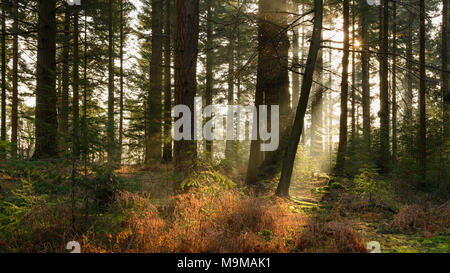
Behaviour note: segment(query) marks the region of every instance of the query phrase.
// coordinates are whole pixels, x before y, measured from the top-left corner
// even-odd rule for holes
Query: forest
[[[0,155],[0,253],[69,253],[76,244],[85,253],[450,253],[450,102],[449,75],[450,31],[449,0],[20,0],[1,0]]]

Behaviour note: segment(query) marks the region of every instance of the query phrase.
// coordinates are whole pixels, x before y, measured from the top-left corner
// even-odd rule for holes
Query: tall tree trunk
[[[2,20],[1,25],[2,30],[1,41],[1,66],[2,64],[1,72],[2,76],[1,89],[1,121],[0,138],[2,141],[6,141],[6,95],[7,97],[6,90],[6,80],[7,82],[6,75],[7,66],[6,57],[6,10],[7,8],[5,3],[2,3]],[[6,157],[4,148],[0,148],[0,157]]]
[[[162,24],[163,4],[162,0],[152,0],[152,50],[150,68],[150,91],[148,97],[148,118],[149,130],[146,148],[146,161],[148,162],[152,159],[160,160],[162,156],[161,152],[162,144],[162,66]]]
[[[66,154],[68,151],[69,123],[69,86],[70,82],[69,77],[69,61],[70,41],[71,37],[70,32],[70,16],[71,10],[68,5],[65,8],[64,29],[64,33],[62,53],[62,74],[61,78],[62,84],[61,97],[60,126],[60,131],[61,148],[62,154]]]
[[[286,197],[289,196],[289,188],[296,154],[301,135],[308,102],[318,53],[320,47],[323,15],[323,0],[314,0],[314,7],[315,13],[313,30],[309,52],[302,84],[300,97],[292,130],[283,160],[281,176],[276,192],[277,195]]]
[[[389,168],[390,156],[390,145],[389,136],[390,132],[389,113],[390,112],[389,105],[389,77],[388,46],[389,46],[388,41],[389,35],[388,31],[389,23],[389,19],[388,0],[382,0],[380,7],[380,50],[379,54],[380,70],[380,110],[379,114],[380,120],[380,158],[378,164],[382,172],[387,172]]]
[[[176,71],[175,76],[175,105],[182,104],[188,106],[191,112],[191,138],[194,139],[194,120],[195,114],[194,109],[194,98],[196,94],[197,86],[196,74],[197,70],[198,45],[199,25],[199,0],[177,0],[177,35],[176,46],[175,67]],[[196,158],[197,152],[197,144],[195,140],[181,140],[175,142],[174,150],[175,160],[176,169],[186,175],[192,170],[192,160]]]
[[[420,59],[420,75],[419,98],[419,133],[420,137],[419,152],[419,163],[421,170],[422,176],[425,176],[426,172],[426,103],[425,99],[426,93],[426,80],[425,57],[425,19],[426,13],[424,0],[420,0],[420,31],[419,29],[420,49],[419,57]]]
[[[360,29],[360,35],[362,51],[361,56],[361,74],[362,96],[363,120],[363,129],[364,147],[367,147],[367,152],[369,152],[371,143],[371,131],[370,108],[370,85],[369,81],[370,77],[370,54],[368,53],[369,49],[369,41],[368,32],[369,34],[368,26],[368,5],[366,1],[360,1],[360,15],[359,19]]]
[[[229,54],[228,59],[229,57],[228,70],[228,88],[227,101],[228,105],[232,105],[235,103],[234,98],[234,87],[235,59],[235,46],[234,35],[235,29],[231,35],[230,34],[229,41]],[[233,159],[235,156],[235,145],[236,141],[227,139],[226,142],[226,146],[225,153],[226,159]]]
[[[329,167],[331,168],[332,163],[333,145],[333,115],[334,103],[332,94],[331,89],[328,95],[328,148],[328,152],[330,163]],[[333,51],[329,50],[329,61],[328,59],[329,65],[329,76],[328,83],[330,88],[332,87],[333,83],[332,61],[332,52]],[[331,43],[330,41],[330,45],[331,47]]]
[[[352,0],[351,10],[352,16],[352,50],[353,48],[352,55],[352,63],[351,86],[351,145],[353,145],[355,140],[356,132],[356,78],[356,72],[355,51],[356,49],[355,44],[356,40],[355,33],[355,18],[356,20],[355,11],[355,5],[354,0]]]
[[[164,87],[164,136],[163,159],[166,163],[172,160],[172,140],[171,135],[172,121],[171,117],[172,99],[171,76],[171,11],[171,0],[165,0],[165,26],[164,49],[164,82],[165,80]]]
[[[19,21],[18,14],[19,10],[18,9],[18,0],[14,0],[13,3],[13,60],[12,83],[13,87],[12,92],[12,100],[11,131],[12,155],[15,159],[17,156],[18,132],[18,63],[19,59],[18,44],[18,25]]]
[[[319,50],[317,62],[316,67],[316,76],[318,84],[316,84],[316,89],[313,95],[313,99],[311,103],[311,155],[315,158],[319,157],[323,151],[323,139],[322,141],[323,133],[323,95],[324,89],[322,85],[323,83],[323,49]]]
[[[73,18],[74,22],[73,52],[73,66],[72,70],[73,74],[73,81],[72,112],[73,123],[72,142],[72,153],[74,158],[78,158],[80,154],[80,137],[79,114],[79,10],[77,6],[74,6]]]
[[[114,106],[114,63],[113,40],[114,36],[113,29],[113,0],[109,0],[108,7],[108,56],[108,109],[107,132],[107,159],[110,166],[114,164],[116,144],[115,145]]]
[[[406,52],[406,87],[404,93],[404,120],[403,122],[405,126],[406,148],[407,153],[409,156],[413,156],[414,137],[412,125],[413,117],[413,83],[415,80],[413,73],[413,59],[414,61],[413,52],[413,25],[415,18],[414,12],[410,12],[409,17],[407,29]]]
[[[123,128],[124,94],[124,90],[123,67],[123,57],[124,35],[124,31],[123,27],[124,23],[123,18],[123,11],[124,7],[123,4],[123,0],[120,0],[120,50],[119,54],[120,58],[120,70],[119,74],[120,80],[120,87],[119,116],[119,125],[118,158],[118,163],[120,164],[122,163],[123,147]]]
[[[347,139],[348,129],[347,125],[348,109],[347,105],[348,101],[348,77],[349,55],[349,29],[350,25],[349,20],[349,0],[343,0],[343,12],[344,22],[343,26],[344,30],[344,43],[342,65],[342,74],[340,106],[340,121],[339,142],[337,159],[336,166],[336,172],[339,174],[343,174],[345,165],[345,158],[347,150]]]
[[[395,164],[397,157],[397,111],[398,107],[397,102],[397,85],[396,80],[397,72],[396,74],[397,68],[397,61],[396,57],[397,51],[397,18],[396,20],[397,12],[397,3],[395,0],[393,3],[393,24],[392,28],[393,36],[393,43],[392,48],[393,52],[392,59],[392,151],[393,161]]]
[[[206,36],[206,85],[205,87],[206,105],[213,105],[213,55],[212,57],[213,49],[212,43],[213,37],[212,38],[213,33],[212,25],[213,13],[213,0],[207,0]],[[213,140],[206,140],[205,143],[206,148],[207,156],[210,160],[213,158],[212,154],[213,144]],[[212,118],[207,118],[205,122],[207,122]]]
[[[84,68],[83,75],[84,73],[83,88],[83,116],[82,121],[83,155],[83,159],[85,167],[85,177],[87,172],[86,166],[89,155],[88,134],[87,118],[88,119],[87,115],[88,99],[88,90],[87,67],[88,63],[87,56],[87,50],[88,46],[87,41],[87,14],[85,10],[84,17],[84,57]],[[86,203],[87,206],[87,200]]]
[[[293,59],[292,59],[294,70],[293,68],[292,75],[292,108],[296,110],[299,99],[300,93],[300,80],[301,64],[299,60],[299,27],[295,26],[292,31],[293,31],[293,35],[292,37],[293,41],[292,43]],[[294,1],[293,2],[292,6],[293,12],[294,13],[298,13],[298,10],[299,4]]]
[[[56,87],[56,0],[39,0],[38,5],[38,12],[39,16],[38,23],[38,35],[36,97],[35,124],[35,135],[36,139],[35,146],[34,159],[54,158],[58,155],[57,142],[57,113],[56,106],[57,102]]]
[[[258,108],[263,102],[268,105],[267,126],[268,130],[271,131],[271,105],[278,105],[281,113],[280,131],[283,132],[287,124],[288,116],[290,109],[288,62],[289,42],[287,31],[286,0],[276,2],[269,0],[259,0],[258,37],[258,55],[257,82],[255,98],[255,106]],[[256,140],[252,140],[249,163],[247,171],[246,183],[249,185],[257,183],[258,168],[261,162],[262,156],[260,152],[259,132]],[[279,147],[277,151],[268,152],[265,161],[265,165],[272,165],[278,161],[276,158],[282,154],[282,148]],[[257,126],[259,131],[259,124],[252,126]]]
[[[449,0],[443,0],[443,13],[442,36],[442,89],[443,105],[443,109],[444,119],[443,117],[444,125],[444,134],[443,134],[446,147],[450,144],[449,140],[450,138],[450,123],[448,122],[450,119],[450,85],[449,81],[450,67],[448,60],[448,55],[450,51],[450,44],[447,39],[450,39],[450,27],[449,29],[450,21],[450,15],[449,17],[450,9]]]

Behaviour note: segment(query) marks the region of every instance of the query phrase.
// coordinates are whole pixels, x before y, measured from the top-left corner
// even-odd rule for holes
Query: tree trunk
[[[166,162],[172,161],[172,139],[171,135],[172,121],[171,117],[172,99],[171,76],[171,11],[171,0],[165,0],[165,22],[164,55],[164,117],[164,136],[163,159]]]
[[[6,80],[7,82],[6,75],[7,66],[6,57],[6,10],[7,8],[5,3],[2,3],[2,19],[1,25],[2,23],[1,50],[1,66],[2,64],[1,72],[2,76],[1,89],[1,119],[0,140],[6,141],[6,95],[7,97],[6,90]],[[2,148],[0,148],[0,158],[7,156],[3,153],[7,152]]]
[[[393,43],[392,48],[393,52],[392,59],[392,151],[393,161],[395,164],[397,157],[397,111],[398,107],[397,102],[397,85],[396,81],[397,61],[396,57],[397,51],[397,18],[396,20],[397,12],[397,3],[395,0],[393,3],[393,24],[392,28],[393,36]]]
[[[73,6],[74,10],[73,16],[74,24],[73,50],[73,66],[72,70],[73,74],[73,81],[72,112],[73,123],[72,142],[72,153],[74,158],[78,158],[80,154],[80,137],[79,114],[79,10],[77,6]]]
[[[11,133],[12,155],[15,159],[17,156],[18,132],[18,63],[19,59],[18,44],[18,20],[19,22],[18,13],[18,0],[14,0],[13,3],[13,57],[12,86],[13,84],[12,96]]]
[[[322,86],[323,80],[323,49],[319,50],[316,68],[316,80],[319,84],[316,84],[316,89],[313,95],[313,99],[311,103],[311,156],[316,158],[322,154],[323,150],[323,139],[322,141],[323,133],[323,94],[324,90]]]
[[[161,152],[162,144],[162,66],[162,24],[163,4],[162,0],[152,0],[152,50],[150,68],[150,91],[148,95],[148,117],[147,121],[149,125],[148,129],[149,129],[146,148],[146,158],[147,164],[151,159],[160,160],[162,156]]]
[[[413,52],[413,24],[415,19],[415,15],[410,11],[408,24],[407,29],[406,52],[406,87],[404,93],[404,120],[403,122],[405,127],[404,131],[406,131],[405,135],[406,143],[406,150],[408,155],[412,157],[415,144],[414,146],[414,138],[412,121],[413,121],[413,83],[415,80],[413,68],[413,59],[414,61]]]
[[[389,33],[388,32],[389,21],[388,0],[382,0],[382,4],[380,6],[380,50],[379,54],[380,70],[380,110],[379,114],[380,120],[380,156],[378,164],[382,172],[388,172],[390,159],[390,146],[389,135],[390,131],[389,114],[390,111],[389,106],[389,77],[388,46]]]
[[[348,101],[348,77],[349,55],[349,26],[350,28],[349,19],[349,0],[343,0],[343,10],[344,22],[343,26],[344,30],[344,43],[342,65],[342,74],[340,106],[340,127],[338,153],[336,165],[336,172],[339,174],[343,174],[345,165],[345,158],[347,150],[347,139],[348,129],[347,125],[348,109],[347,105]]]
[[[424,0],[420,0],[420,28],[419,32],[420,46],[420,51],[419,55],[420,61],[420,75],[419,98],[419,132],[420,138],[419,151],[419,164],[421,171],[422,176],[425,177],[426,171],[426,103],[425,99],[426,93],[426,80],[425,57],[425,19],[426,13]]]
[[[371,131],[370,108],[370,85],[369,81],[370,77],[370,54],[368,53],[369,49],[368,24],[368,5],[366,1],[360,1],[360,17],[359,17],[361,44],[362,49],[361,58],[361,74],[362,96],[363,120],[363,132],[364,146],[368,152],[370,151],[371,139]]]
[[[206,101],[206,105],[212,105],[213,103],[213,59],[212,52],[213,54],[212,42],[213,36],[212,38],[213,32],[212,28],[213,10],[213,0],[208,0],[207,3],[206,34],[206,82],[205,91]],[[206,140],[205,143],[206,148],[207,156],[210,160],[213,158],[212,154],[213,144],[213,140]],[[207,122],[212,118],[208,118],[204,121]]]
[[[124,89],[123,68],[123,57],[124,35],[124,31],[123,27],[124,23],[123,18],[123,0],[121,0],[120,3],[120,50],[119,54],[120,60],[120,70],[119,74],[120,80],[120,87],[119,116],[119,129],[118,152],[118,163],[120,164],[122,163],[123,147],[123,126],[124,96],[124,92],[123,87]]]
[[[271,129],[271,105],[278,105],[281,112],[280,133],[286,127],[290,106],[288,63],[289,41],[287,34],[286,0],[276,2],[269,0],[259,0],[258,37],[258,55],[257,82],[255,98],[255,106],[258,108],[264,102],[268,107],[267,121],[268,121],[267,127],[270,132]],[[251,142],[251,149],[246,181],[248,185],[257,184],[258,169],[263,157],[260,150],[259,132],[258,131],[258,139]],[[277,162],[276,157],[282,155],[282,148],[278,148],[278,150],[267,153],[264,165],[271,165]],[[257,126],[259,131],[259,125],[252,125]]]
[[[450,51],[450,44],[447,39],[450,39],[450,31],[449,27],[450,23],[450,18],[449,14],[450,10],[449,0],[443,0],[443,16],[442,39],[442,89],[443,105],[443,109],[444,119],[443,117],[444,125],[444,134],[443,134],[446,147],[450,144],[449,140],[450,138],[450,122],[448,122],[450,119],[450,86],[449,81],[450,67],[448,61],[448,55]]]
[[[175,67],[176,71],[175,76],[175,105],[182,104],[188,106],[191,112],[191,128],[194,129],[194,98],[196,94],[197,84],[196,75],[197,69],[198,45],[199,23],[199,0],[177,0],[177,37],[176,46]],[[186,175],[192,171],[192,160],[196,158],[197,154],[197,144],[195,140],[182,140],[175,141],[174,152],[176,169]],[[195,130],[191,130],[191,139],[194,139]]]
[[[353,48],[352,55],[352,64],[351,85],[351,145],[355,145],[354,144],[356,133],[356,80],[356,72],[355,51],[356,49],[355,44],[356,40],[355,33],[355,18],[356,20],[355,13],[355,7],[354,0],[352,0],[351,10],[352,14],[352,50]]]
[[[292,45],[293,57],[292,61],[294,70],[292,72],[292,108],[296,110],[299,99],[300,93],[300,80],[301,64],[299,60],[299,27],[295,26],[292,31],[293,31],[293,40]],[[298,13],[298,6],[299,4],[294,1],[293,2],[292,6],[293,8],[293,13]]]
[[[229,52],[228,59],[229,57],[228,72],[228,85],[227,104],[232,106],[235,102],[234,101],[234,75],[235,58],[234,54],[235,54],[234,50],[235,52],[234,30],[233,32],[229,38]],[[227,139],[226,142],[226,146],[225,153],[226,159],[232,160],[235,156],[235,145],[236,141]]]
[[[323,0],[314,0],[314,4],[315,14],[313,30],[310,47],[301,89],[301,93],[291,134],[289,138],[288,147],[286,148],[285,155],[283,160],[281,176],[276,192],[278,196],[288,197],[291,178],[296,154],[301,135],[310,92],[318,53],[320,46],[321,40],[323,9]]]
[[[69,86],[70,82],[69,77],[69,62],[70,40],[70,9],[68,5],[65,8],[64,29],[64,33],[62,53],[62,80],[61,100],[60,123],[60,131],[61,148],[62,154],[66,154],[68,151],[69,123]]]
[[[114,164],[115,150],[116,146],[115,142],[114,113],[114,68],[113,35],[114,37],[113,28],[113,0],[109,0],[108,11],[109,15],[108,22],[108,109],[107,132],[107,159],[110,166]]]
[[[38,12],[39,16],[38,23],[38,35],[36,97],[35,124],[35,135],[36,139],[35,146],[34,159],[40,159],[53,158],[58,155],[57,142],[57,113],[56,106],[57,102],[56,87],[56,4],[56,0],[39,0],[38,5]]]

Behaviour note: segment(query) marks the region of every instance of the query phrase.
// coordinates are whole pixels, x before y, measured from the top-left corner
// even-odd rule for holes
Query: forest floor
[[[291,210],[300,213],[306,213],[310,219],[321,219],[326,218],[331,214],[336,214],[337,210],[342,220],[351,225],[353,229],[359,233],[365,242],[375,241],[380,243],[381,253],[450,253],[450,236],[446,236],[447,230],[436,234],[411,227],[412,231],[404,232],[390,226],[394,218],[394,212],[387,208],[377,206],[373,207],[363,205],[355,209],[353,206],[343,205],[343,204],[355,201],[342,186],[329,186],[329,176],[321,174],[316,177],[303,178],[301,182],[293,181],[290,191]],[[154,201],[159,204],[166,204],[172,195],[169,173],[171,169],[164,164],[152,170],[144,169],[131,170],[127,173],[126,169],[122,169],[121,173],[132,185],[136,185],[136,190],[146,192],[152,192]],[[447,207],[448,203],[443,205]]]
[[[278,198],[273,194],[276,183],[268,183],[268,191],[255,194],[248,191],[243,185],[242,170],[224,171],[209,171],[199,174],[196,183],[207,181],[206,185],[195,184],[192,191],[175,195],[173,181],[173,169],[171,165],[156,164],[150,167],[134,166],[124,166],[115,173],[122,185],[118,197],[105,209],[94,211],[93,202],[96,195],[92,196],[89,217],[85,217],[84,199],[80,190],[76,214],[77,224],[87,221],[78,231],[76,237],[83,242],[86,252],[121,252],[131,245],[129,252],[365,252],[367,243],[373,241],[379,242],[381,253],[424,253],[429,252],[450,253],[450,202],[430,202],[431,197],[417,196],[411,201],[392,194],[385,200],[371,202],[353,192],[355,182],[345,178],[334,178],[326,174],[294,174],[290,192],[291,198],[287,200]],[[65,242],[72,240],[71,231],[70,179],[60,179],[70,173],[69,169],[37,165],[17,164],[0,175],[0,252],[65,252]],[[90,183],[103,183],[104,175],[91,176]],[[224,173],[231,174],[227,178]]]
[[[291,191],[291,199],[305,208],[314,208],[315,203],[318,209],[309,210],[309,217],[317,218],[321,218],[325,215],[336,213],[352,226],[353,230],[357,231],[366,243],[373,241],[379,242],[381,253],[450,253],[450,237],[444,227],[440,232],[431,232],[410,227],[407,232],[403,232],[397,228],[391,228],[395,213],[399,211],[392,211],[390,207],[361,205],[350,195],[346,189],[339,186],[332,187],[328,186],[330,180],[322,178],[312,178],[309,182],[303,183],[293,183]],[[447,211],[449,204],[447,203],[439,206]],[[449,218],[447,219],[447,229],[448,225]]]

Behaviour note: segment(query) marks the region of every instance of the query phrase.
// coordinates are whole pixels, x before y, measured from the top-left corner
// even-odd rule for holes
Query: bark
[[[74,22],[73,57],[73,66],[72,70],[73,74],[73,83],[72,88],[73,92],[72,101],[72,116],[73,120],[72,145],[72,153],[74,158],[78,158],[80,154],[80,137],[79,114],[79,11],[78,7],[74,6],[74,11],[73,18]]]
[[[300,93],[300,80],[301,64],[299,60],[299,50],[300,52],[299,43],[299,27],[295,26],[292,31],[293,31],[293,40],[292,45],[293,57],[293,61],[292,59],[294,69],[291,75],[292,75],[292,108],[296,110],[299,99]],[[298,6],[299,4],[294,1],[293,0],[293,5],[292,3],[294,13],[298,13]]]
[[[12,156],[15,158],[17,155],[18,131],[18,63],[19,59],[18,44],[18,25],[19,21],[18,14],[18,1],[14,0],[13,3],[13,61],[12,78],[13,76],[12,83],[12,93],[11,126],[11,130]]]
[[[212,47],[213,31],[212,27],[213,7],[213,0],[208,0],[207,4],[206,39],[206,84],[205,89],[206,105],[213,105],[213,60],[212,51],[213,51]],[[211,161],[212,157],[213,141],[207,139],[205,142],[207,156]],[[209,117],[205,122],[209,121],[210,119]]]
[[[228,105],[232,105],[235,103],[234,98],[234,87],[235,59],[235,49],[234,32],[233,30],[233,34],[230,35],[229,42],[229,51],[228,78],[228,88],[227,101]],[[226,142],[226,146],[225,155],[227,159],[233,159],[235,156],[235,145],[236,141],[232,140],[227,140]]]
[[[301,89],[301,93],[291,134],[289,138],[288,144],[283,161],[281,176],[276,192],[278,196],[288,197],[291,178],[296,154],[301,135],[310,92],[318,53],[320,46],[321,40],[323,9],[323,0],[315,0],[314,5],[315,13],[313,30],[310,47]]]
[[[163,47],[162,38],[162,24],[163,4],[162,0],[152,0],[152,50],[150,68],[150,91],[148,95],[148,116],[147,121],[149,126],[148,129],[149,131],[147,137],[146,158],[147,164],[151,159],[160,160],[162,156],[161,152],[162,144],[162,54],[162,45]]]
[[[188,106],[191,111],[191,128],[194,128],[194,99],[197,88],[196,72],[197,72],[198,43],[199,23],[199,0],[177,0],[177,33],[176,46],[175,67],[176,71],[175,76],[175,105],[182,104]],[[182,140],[175,141],[174,152],[176,169],[187,176],[192,170],[192,159],[195,159],[197,155],[197,144],[195,140]],[[191,130],[191,138],[194,139],[194,130]]]
[[[124,7],[123,4],[123,0],[121,0],[120,3],[120,50],[119,54],[120,58],[120,70],[119,74],[120,80],[120,86],[119,115],[119,124],[118,157],[118,161],[120,165],[122,163],[123,147],[123,121],[124,99],[124,90],[123,67],[123,57],[124,35],[124,31],[123,27],[124,23],[123,18],[123,11]]]
[[[443,136],[447,146],[450,145],[449,138],[450,140],[450,122],[448,122],[450,119],[450,86],[449,81],[450,67],[448,61],[448,55],[450,51],[450,44],[447,39],[450,39],[450,31],[449,27],[450,23],[450,18],[449,14],[450,10],[449,0],[443,0],[443,15],[442,38],[442,89],[443,105],[443,109],[444,119],[443,117],[444,125],[444,132]]]
[[[413,54],[413,27],[415,16],[411,11],[409,18],[407,30],[406,53],[406,59],[407,57],[406,66],[406,87],[404,93],[404,118],[403,122],[405,126],[406,150],[408,155],[413,156],[414,138],[412,123],[413,119],[412,113],[413,97],[413,83],[415,80],[413,73],[413,64],[412,60],[414,59]]]
[[[389,117],[390,113],[389,104],[389,77],[388,46],[389,46],[388,41],[389,36],[388,29],[389,23],[388,0],[383,0],[380,6],[380,50],[379,54],[380,70],[380,110],[379,114],[380,120],[380,156],[378,164],[382,172],[386,173],[389,169],[390,155],[390,143],[389,139],[390,129]]]
[[[371,131],[370,108],[370,85],[369,81],[370,77],[370,56],[368,52],[369,50],[368,23],[368,5],[366,1],[360,1],[360,15],[359,19],[360,27],[360,35],[362,51],[361,56],[361,81],[362,91],[363,125],[363,135],[365,146],[368,152],[370,151],[371,139]]]
[[[70,9],[67,5],[65,9],[64,28],[64,33],[62,53],[62,80],[61,100],[60,123],[60,128],[61,150],[63,154],[66,154],[68,150],[69,123],[68,119],[69,119],[69,66],[70,36]]]
[[[6,141],[6,95],[7,97],[6,90],[6,80],[7,82],[6,75],[7,66],[6,57],[6,11],[7,7],[3,2],[2,9],[2,20],[1,25],[2,30],[1,41],[1,67],[2,65],[1,72],[2,76],[1,89],[1,119],[0,138],[2,141]],[[5,157],[3,148],[0,148],[0,157]]]
[[[354,143],[355,138],[356,134],[356,85],[356,73],[355,50],[357,50],[355,46],[355,40],[356,42],[355,35],[355,7],[354,0],[352,0],[351,13],[352,11],[352,47],[353,51],[352,52],[352,64],[351,85],[351,145],[355,144]]]
[[[166,162],[172,161],[172,140],[171,135],[172,121],[171,117],[172,99],[171,74],[171,9],[171,0],[165,0],[165,26],[164,49],[164,82],[165,80],[164,87],[164,135],[163,160]]]
[[[348,109],[347,105],[348,101],[348,77],[349,55],[349,26],[350,28],[349,19],[349,0],[343,0],[343,10],[344,22],[343,26],[344,30],[344,43],[342,65],[342,79],[341,86],[340,109],[340,120],[339,141],[338,152],[336,166],[336,172],[339,174],[343,174],[345,165],[345,158],[347,150],[348,126],[347,128]]]
[[[420,65],[419,72],[420,76],[419,93],[419,133],[420,137],[419,148],[419,164],[421,171],[422,176],[425,176],[426,172],[426,103],[425,99],[426,93],[426,80],[425,57],[425,19],[426,13],[424,0],[420,0],[420,30],[419,28],[420,51],[419,55],[420,61]]]
[[[323,50],[319,50],[317,62],[316,67],[316,81],[321,84],[316,84],[316,90],[315,90],[311,104],[311,156],[317,158],[323,151],[323,142],[322,138],[323,134],[323,94],[324,90],[322,85],[323,81]]]
[[[396,57],[397,51],[397,18],[396,20],[397,12],[397,3],[395,0],[393,3],[393,25],[392,29],[393,35],[393,43],[392,48],[393,52],[392,59],[392,148],[393,162],[396,162],[397,156],[397,148],[398,150],[397,141],[397,111],[398,107],[397,102],[397,85],[396,80],[397,72],[396,74],[397,68],[397,61]]]
[[[56,8],[56,0],[40,0],[38,3],[38,12],[39,16],[38,23],[38,38],[37,61],[37,74],[36,97],[35,120],[35,138],[36,136],[35,146],[34,159],[40,159],[53,158],[58,155],[57,144],[57,127],[58,127],[56,106],[57,102],[56,87]]]
[[[109,0],[108,11],[108,100],[107,139],[107,159],[110,166],[114,164],[115,156],[115,152],[116,146],[115,139],[114,112],[114,63],[113,40],[114,36],[113,29],[113,1]]]
[[[271,128],[271,112],[270,105],[279,105],[280,109],[280,132],[283,132],[287,124],[287,116],[290,111],[289,100],[290,102],[289,85],[288,62],[289,42],[287,31],[286,0],[276,2],[269,0],[259,0],[258,35],[258,55],[257,82],[255,98],[255,105],[257,108],[264,102],[268,107],[268,113],[267,117],[268,123],[267,127],[270,132]],[[258,169],[263,157],[260,151],[260,141],[258,132],[258,140],[252,140],[249,163],[247,171],[246,183],[249,185],[257,184]],[[277,157],[283,155],[281,146],[277,151],[267,152],[264,165],[269,166],[277,162]],[[282,142],[280,137],[280,143]]]

